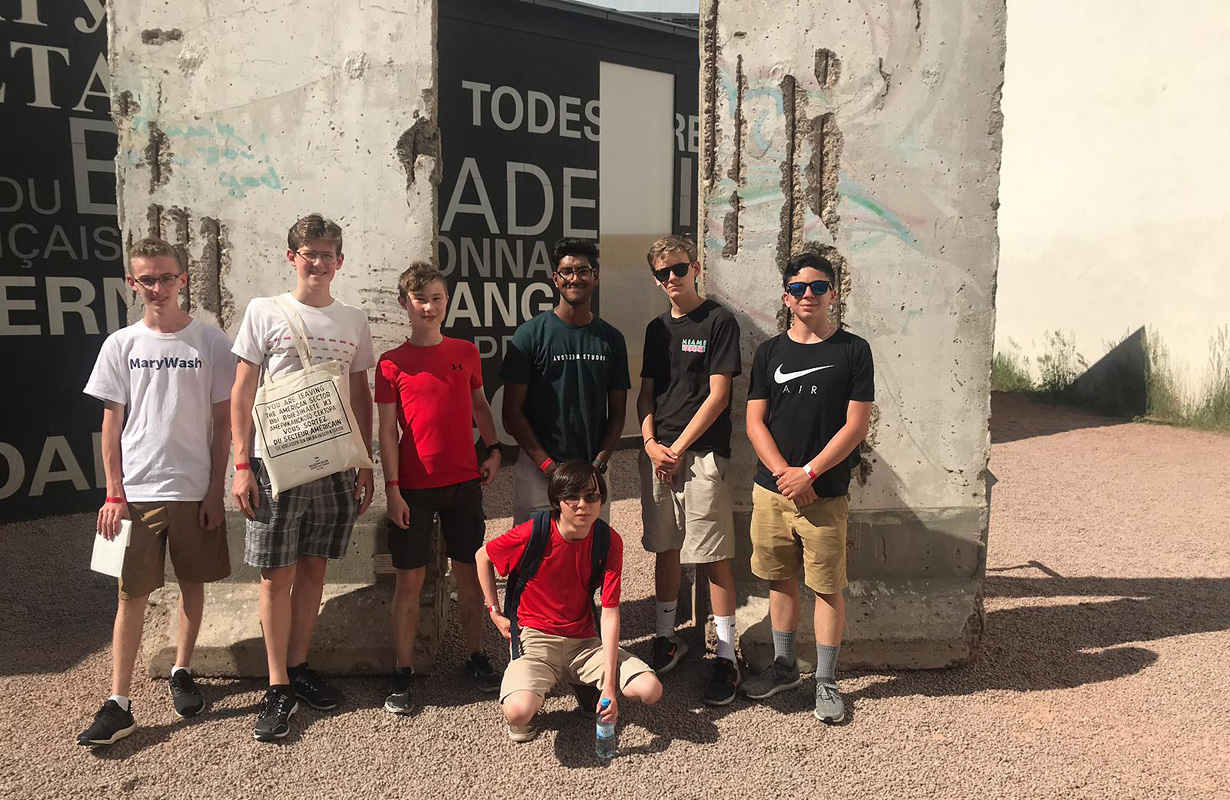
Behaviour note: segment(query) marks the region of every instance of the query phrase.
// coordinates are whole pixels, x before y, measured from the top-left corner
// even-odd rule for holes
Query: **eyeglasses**
[[[682,278],[691,270],[692,262],[681,262],[670,266],[659,269],[652,270],[652,272],[658,282],[664,283],[669,279],[671,275]]]
[[[818,296],[824,295],[832,288],[832,284],[826,280],[817,280],[809,282],[791,282],[785,285],[785,291],[795,298],[801,298],[805,296],[807,288],[811,288],[813,295]]]
[[[590,278],[596,271],[591,267],[581,267],[579,268],[565,268],[556,271],[556,274],[566,279],[581,278]]]
[[[309,251],[307,252],[296,252],[297,255],[308,262],[318,262],[326,264],[331,264],[337,260],[337,255],[332,253],[324,253]]]
[[[147,289],[152,289],[159,285],[165,287],[169,287],[175,284],[183,273],[166,273],[156,277],[152,276],[142,276],[139,278],[133,278],[134,282],[138,283],[143,287]]]
[[[602,497],[600,493],[591,493],[576,497],[561,497],[560,500],[574,510],[583,501],[589,505],[596,505],[601,503]]]

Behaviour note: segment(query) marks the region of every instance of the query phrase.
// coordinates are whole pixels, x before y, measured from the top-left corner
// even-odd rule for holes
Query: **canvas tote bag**
[[[349,376],[342,362],[335,360],[312,365],[310,345],[299,313],[281,296],[272,300],[286,320],[293,342],[304,369],[274,377],[263,372],[252,412],[264,466],[270,477],[273,498],[278,499],[280,492],[341,471],[357,468],[375,468],[365,446],[350,404]]]

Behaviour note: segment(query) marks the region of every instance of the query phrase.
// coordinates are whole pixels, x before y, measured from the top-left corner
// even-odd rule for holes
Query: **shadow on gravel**
[[[991,392],[992,415],[990,422],[991,441],[994,445],[1036,437],[1048,436],[1069,431],[1123,424],[1131,420],[1102,416],[1095,413],[1024,394],[1000,392]]]
[[[972,663],[944,671],[876,673],[890,678],[849,695],[851,701],[914,695],[933,696],[966,695],[988,690],[1035,691],[1062,689],[1113,680],[1140,672],[1158,660],[1154,651],[1136,644],[1177,636],[1230,630],[1230,579],[1200,578],[1134,578],[1064,577],[1031,563],[1048,573],[1045,577],[987,576],[985,587],[987,596],[1019,600],[1064,598],[1070,602],[1019,606],[986,614],[986,634]]]
[[[250,680],[229,682],[221,687],[216,685],[205,687],[207,706],[200,715],[168,724],[148,726],[140,723],[140,708],[134,707],[134,714],[138,714],[138,727],[132,734],[112,745],[88,749],[91,756],[103,761],[122,761],[145,749],[166,742],[178,731],[199,727],[206,727],[239,717],[249,717],[254,721],[260,702],[243,706],[218,709],[217,704],[222,700],[233,695],[252,692],[257,686]],[[291,743],[297,740],[303,729],[307,727],[303,720],[302,705],[301,710],[293,719],[290,733],[277,743]]]
[[[0,540],[0,563],[5,563],[5,578],[0,584],[0,676],[58,673],[71,669],[83,659],[109,643],[117,604],[117,580],[88,570],[93,543],[95,516],[84,514],[6,525]]]

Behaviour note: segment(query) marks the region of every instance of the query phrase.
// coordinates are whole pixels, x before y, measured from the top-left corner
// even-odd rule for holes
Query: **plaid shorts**
[[[357,516],[359,501],[354,497],[358,475],[352,470],[339,472],[282,492],[277,500],[272,500],[270,479],[259,458],[250,458],[251,466],[259,487],[259,505],[254,510],[256,519],[247,521],[244,560],[250,567],[275,568],[294,565],[300,555],[339,559],[345,556]]]

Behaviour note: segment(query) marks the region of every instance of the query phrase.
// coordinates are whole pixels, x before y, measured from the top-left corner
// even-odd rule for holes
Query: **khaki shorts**
[[[200,502],[164,501],[160,502],[133,502],[128,504],[132,525],[119,584],[120,596],[127,599],[143,596],[164,585],[165,559],[169,547],[173,569],[178,580],[191,583],[213,582],[228,577],[231,572],[225,520],[214,530],[204,530],[199,523]]]
[[[511,661],[504,673],[500,691],[501,702],[514,692],[528,690],[544,698],[562,678],[573,684],[583,684],[600,687],[604,677],[604,667],[601,640],[596,637],[578,639],[552,635],[530,628],[522,628],[520,634],[522,656]],[[618,652],[619,684],[622,691],[637,675],[652,671],[648,664],[620,648]]]
[[[711,452],[705,453],[685,452],[672,484],[663,483],[655,477],[651,458],[642,450],[639,459],[643,531],[642,544],[647,551],[657,553],[680,549],[681,563],[692,564],[717,562],[735,558],[735,543],[731,497],[725,481],[728,459]]]
[[[819,594],[833,594],[847,588],[846,559],[848,496],[821,498],[800,510],[788,498],[754,483],[751,525],[752,556],[751,569],[756,576],[766,580],[782,580],[797,576],[800,565],[804,568],[806,585]]]
[[[548,493],[548,479],[523,451],[518,457],[514,467],[515,485],[514,491],[513,524],[518,525],[529,520],[533,512],[551,509]],[[608,488],[608,501],[601,507],[600,518],[609,523],[610,517],[610,490],[611,482],[609,471],[606,477]]]

